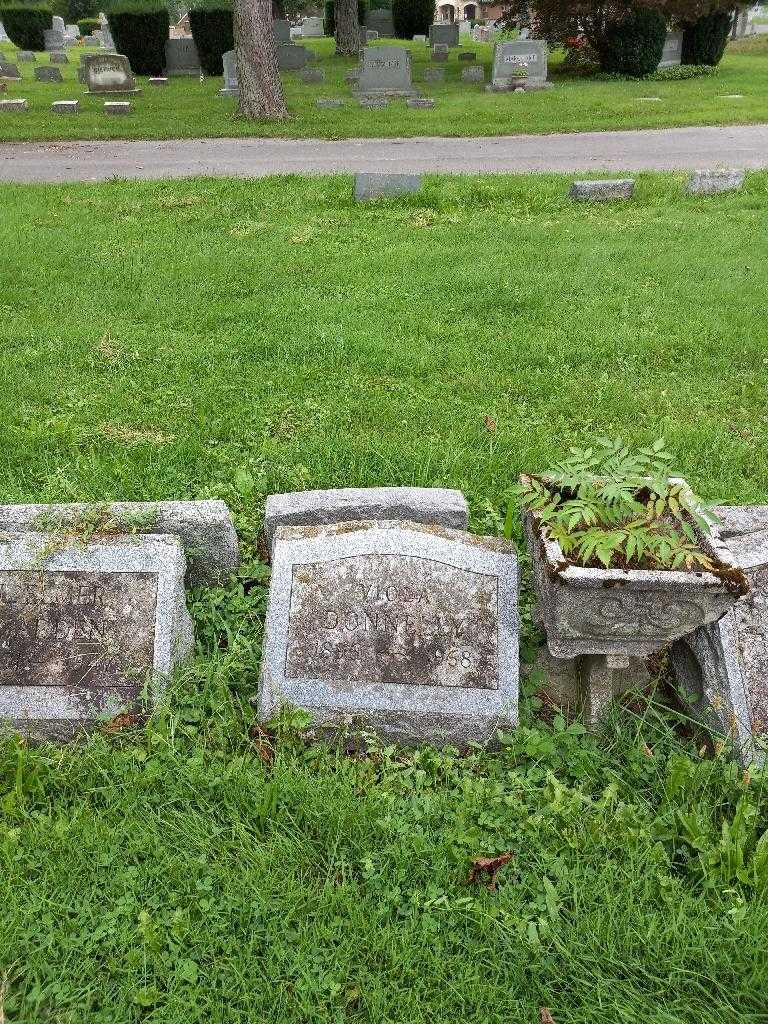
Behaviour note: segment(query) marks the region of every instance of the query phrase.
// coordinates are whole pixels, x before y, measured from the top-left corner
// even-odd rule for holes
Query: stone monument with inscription
[[[385,739],[405,743],[463,744],[493,742],[498,731],[513,728],[518,722],[518,569],[515,549],[500,539],[479,537],[461,531],[401,521],[364,521],[320,526],[280,527],[276,535],[258,706],[259,720],[271,720],[285,703],[309,710],[318,733],[342,733],[370,729]]]
[[[657,68],[657,70],[678,66],[681,64],[683,39],[683,31],[676,31],[667,33],[660,62]]]
[[[407,49],[395,46],[364,47],[362,53],[357,90],[360,94],[370,96],[408,96],[417,95],[412,83],[411,54]]]
[[[385,38],[395,38],[395,31],[392,12],[391,9],[386,9],[382,8],[371,10],[367,13],[365,19],[365,27],[370,30],[377,31],[380,37]]]
[[[503,41],[495,45],[494,52],[491,83],[486,87],[488,91],[508,91],[521,88],[527,91],[550,89],[553,85],[547,81],[548,57],[547,43],[543,40],[534,40]]]
[[[137,88],[131,70],[129,61],[126,56],[117,54],[96,54],[84,62],[84,75],[88,94],[106,96],[138,93],[142,90]]]
[[[459,24],[455,23],[435,23],[430,26],[429,31],[429,41],[431,45],[442,44],[452,48],[459,47]]]
[[[137,711],[142,694],[156,700],[171,669],[192,651],[193,632],[184,597],[185,557],[178,539],[171,536],[117,536],[79,543],[52,540],[50,534],[7,533],[0,536],[0,720],[4,727],[37,737],[70,738],[82,729],[127,710]]]
[[[219,91],[218,95],[226,97],[235,97],[239,95],[235,51],[231,50],[222,55],[224,85]]]
[[[183,76],[198,77],[201,72],[200,60],[197,48],[193,38],[175,38],[166,40],[165,47],[165,65],[164,72],[167,77]]]

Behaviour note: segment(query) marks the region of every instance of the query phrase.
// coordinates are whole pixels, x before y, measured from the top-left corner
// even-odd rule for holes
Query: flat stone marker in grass
[[[485,72],[483,67],[477,66],[462,69],[461,76],[461,80],[468,83],[483,83],[485,80]]]
[[[463,493],[457,489],[413,487],[378,487],[374,488],[349,488],[290,492],[270,495],[266,501],[264,532],[267,548],[271,551],[276,530],[284,526],[315,526],[362,520],[404,520],[466,531],[468,524],[468,506]],[[421,178],[411,175],[360,175],[356,178],[378,179],[363,183],[367,189],[386,188],[387,192],[377,193],[394,195],[417,190],[421,187]]]
[[[21,80],[22,76],[17,65],[8,63],[0,63],[0,79],[15,80]]]
[[[66,738],[124,710],[136,711],[144,686],[155,699],[162,690],[164,677],[192,651],[193,631],[184,596],[185,559],[178,539],[168,536],[119,536],[85,542],[53,544],[48,534],[4,534],[0,539],[0,720],[7,726],[35,736]]]
[[[429,39],[430,43],[433,47],[437,45],[444,45],[450,48],[454,48],[459,46],[459,27],[457,23],[433,23],[429,29]]]
[[[422,184],[422,179],[421,175],[370,172],[362,172],[355,175],[354,184],[356,201],[363,201],[375,200],[384,197],[390,197],[419,191]]]
[[[432,45],[430,57],[432,61],[435,62],[444,63],[448,61],[449,55],[449,49],[446,45],[438,44],[433,46]]]
[[[529,91],[548,89],[553,86],[547,80],[548,56],[548,47],[544,40],[525,40],[505,41],[495,44],[494,52],[491,83],[486,87],[490,91],[508,91],[520,88]]]
[[[36,62],[37,58],[35,53],[33,51],[19,50],[16,54],[16,58],[18,62]]]
[[[60,100],[52,102],[51,106],[51,111],[55,113],[64,115],[69,114],[77,114],[80,110],[80,105],[78,100]]]
[[[635,183],[634,179],[611,179],[607,180],[582,180],[573,182],[569,192],[570,197],[577,201],[601,202],[605,201],[628,200],[633,197]]]
[[[710,626],[702,627],[673,645],[671,661],[679,692],[697,696],[692,710],[706,725],[731,740],[745,765],[756,759],[761,764],[766,756],[758,748],[758,740],[768,738],[768,528],[729,538],[726,542],[736,562],[744,571],[750,584],[750,592],[738,601],[724,617]]]
[[[141,92],[136,86],[131,70],[129,61],[126,56],[117,54],[97,54],[84,62],[84,73],[89,95],[112,95],[135,94]]]
[[[445,80],[446,73],[445,69],[439,68],[431,68],[427,67],[423,72],[422,78],[424,82],[437,83],[444,82]]]
[[[499,729],[510,730],[518,722],[518,567],[514,547],[496,538],[478,538],[462,531],[401,521],[362,522],[322,526],[281,528],[276,535],[258,705],[259,720],[269,721],[284,703],[308,710],[318,732],[344,733],[363,727],[392,742],[460,745],[493,742]]]
[[[55,51],[50,53],[50,60],[51,64],[69,64],[69,58],[66,52],[60,51]]]
[[[27,98],[17,98],[13,99],[6,99],[0,100],[0,113],[5,112],[17,113],[26,112],[29,110],[29,104]]]
[[[435,107],[435,99],[424,97],[413,97],[406,100],[406,106],[413,109],[431,109]]]
[[[381,95],[365,95],[359,97],[358,101],[361,108],[368,109],[382,109],[388,107],[389,103],[389,97]]]
[[[407,96],[416,94],[412,81],[411,55],[407,49],[395,46],[382,46],[363,48],[357,91],[362,96]]]
[[[687,187],[688,194],[705,195],[711,195],[726,192],[739,190],[744,186],[745,174],[743,170],[730,169],[728,170],[698,170],[691,173]]]
[[[34,76],[37,81],[49,83],[63,83],[63,78],[60,68],[48,66],[39,66],[34,69]]]
[[[129,115],[132,111],[132,103],[129,101],[104,101],[104,110],[105,114],[114,116]]]
[[[299,73],[300,80],[305,84],[319,84],[325,82],[325,73],[322,69],[314,68],[303,68]]]
[[[458,55],[458,62],[471,62],[476,60],[476,52],[463,52]]]
[[[160,87],[167,86],[169,81],[168,77],[160,76],[156,76],[148,78],[148,84],[154,87]]]
[[[316,99],[316,107],[319,109],[339,109],[344,107],[344,101],[340,99],[326,98]]]
[[[0,505],[0,532],[35,532],[84,536],[120,533],[175,535],[184,547],[188,565],[187,585],[191,587],[217,585],[224,581],[239,566],[239,545],[230,510],[224,502],[219,500],[196,501],[114,502],[99,504],[80,503],[64,504],[30,504]]]

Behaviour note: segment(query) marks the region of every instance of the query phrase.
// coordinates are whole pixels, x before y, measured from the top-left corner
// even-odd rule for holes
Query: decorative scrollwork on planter
[[[572,624],[575,628],[583,630],[592,636],[621,637],[677,637],[695,629],[705,618],[705,610],[694,602],[667,598],[657,592],[629,592],[605,598],[595,607],[587,607],[580,621],[573,617]]]

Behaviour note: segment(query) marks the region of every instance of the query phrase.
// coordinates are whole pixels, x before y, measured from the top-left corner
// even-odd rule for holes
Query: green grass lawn
[[[640,176],[636,200],[624,205],[572,205],[564,177],[431,178],[419,196],[356,207],[349,178],[184,181],[0,188],[2,390],[0,420],[4,502],[224,497],[235,511],[245,557],[241,577],[219,591],[191,595],[199,650],[148,727],[62,749],[0,744],[0,1009],[9,1024],[304,1024],[308,1022],[537,1024],[540,1006],[550,1006],[557,1024],[765,1024],[768,988],[765,960],[767,856],[752,852],[768,821],[763,775],[702,758],[655,703],[639,699],[595,739],[539,713],[538,701],[526,696],[522,727],[498,754],[375,751],[367,760],[346,758],[283,734],[274,758],[249,736],[266,599],[267,570],[255,556],[255,539],[267,493],[290,488],[408,484],[457,486],[468,494],[475,530],[495,531],[504,491],[521,470],[542,468],[570,445],[607,431],[637,445],[665,435],[682,471],[708,499],[768,502],[768,331],[764,315],[768,174],[753,174],[740,194],[707,199],[682,197],[683,176]],[[470,857],[512,850],[496,895],[466,883]],[[526,597],[525,656],[533,641]]]
[[[765,37],[731,46],[716,76],[677,82],[630,81],[600,82],[558,76],[560,55],[551,60],[555,88],[545,93],[515,94],[488,94],[483,85],[461,83],[457,51],[451,51],[445,84],[422,83],[421,78],[429,59],[427,46],[408,44],[413,54],[414,81],[424,94],[437,99],[434,110],[408,110],[404,100],[392,100],[386,110],[362,110],[343,79],[355,62],[332,56],[333,43],[331,39],[307,41],[318,54],[327,79],[322,85],[303,85],[295,74],[283,75],[291,119],[277,124],[248,122],[235,117],[235,100],[218,97],[221,80],[173,79],[166,88],[156,89],[142,81],[143,93],[135,98],[131,117],[110,117],[103,114],[103,100],[87,96],[76,78],[78,50],[71,51],[72,64],[63,67],[64,85],[34,82],[32,64],[21,65],[24,82],[8,82],[8,98],[26,96],[32,109],[26,114],[0,114],[0,140],[215,137],[244,136],[343,138],[432,135],[461,136],[751,123],[765,121],[768,108],[768,41]],[[49,109],[53,99],[80,99],[82,110],[77,116],[54,115]],[[493,48],[486,44],[472,44],[489,80]],[[315,101],[318,97],[346,97],[347,103],[343,109],[317,110]],[[10,59],[14,49],[7,46],[0,49]],[[660,97],[660,102],[645,102],[648,96]]]

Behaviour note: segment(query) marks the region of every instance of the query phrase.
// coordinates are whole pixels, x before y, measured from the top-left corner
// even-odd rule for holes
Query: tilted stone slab
[[[281,528],[276,537],[258,704],[259,720],[270,721],[285,703],[309,710],[319,731],[346,732],[349,726],[373,730],[384,739],[404,743],[464,744],[493,742],[498,730],[514,728],[518,720],[518,573],[516,552],[507,542],[434,526],[392,521]]]
[[[296,526],[314,526],[363,520],[404,520],[466,531],[468,524],[468,507],[462,491],[452,489],[411,487],[382,487],[378,488],[353,488],[292,492],[270,495],[266,502],[264,533],[268,549],[272,549],[275,533],[279,527]]]
[[[193,650],[193,628],[184,600],[185,556],[177,538],[169,536],[118,536],[57,546],[46,533],[0,534],[0,724],[36,737],[67,738],[126,709],[134,711],[146,684],[154,702],[162,692],[165,676]]]
[[[634,196],[635,179],[612,179],[610,180],[582,180],[573,182],[569,193],[570,197],[577,201],[599,202],[629,200]]]
[[[102,505],[82,503],[46,505],[42,504],[0,505],[0,531],[35,531],[61,535],[111,534],[119,531],[177,536],[183,545],[188,563],[187,586],[216,585],[225,580],[239,565],[238,539],[229,509],[222,500],[197,501],[117,502]]]
[[[735,562],[744,570],[751,587],[750,592],[738,601],[726,615],[716,623],[698,629],[672,646],[671,661],[678,688],[683,694],[694,694],[698,700],[692,710],[707,726],[731,740],[744,763],[765,760],[756,740],[768,738],[768,530],[731,536],[727,543]]]
[[[743,187],[745,176],[744,171],[733,169],[729,170],[699,170],[692,172],[689,178],[687,189],[688,194],[711,195],[731,191],[738,191]]]

